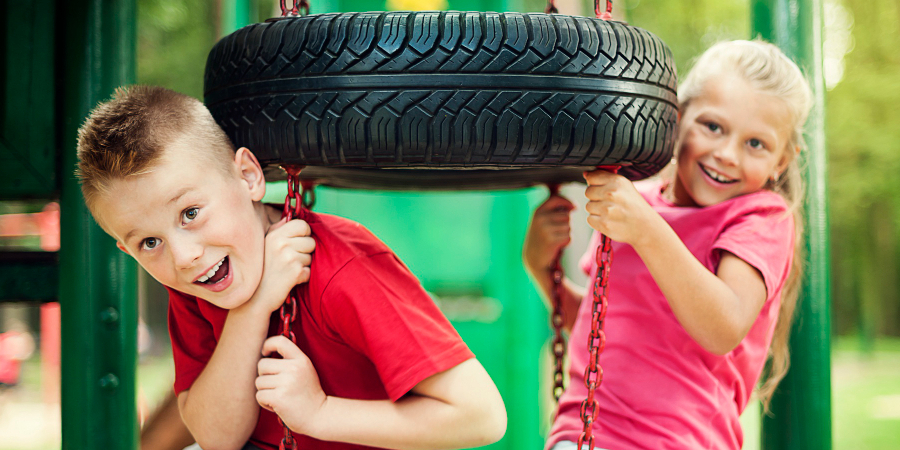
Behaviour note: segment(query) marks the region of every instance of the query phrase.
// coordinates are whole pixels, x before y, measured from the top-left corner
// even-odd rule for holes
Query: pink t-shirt
[[[631,246],[614,242],[610,279],[608,311],[604,326],[607,336],[606,346],[600,358],[604,379],[596,394],[600,412],[593,428],[596,447],[612,450],[645,449],[740,449],[744,439],[738,418],[747,403],[764,365],[778,315],[782,288],[788,276],[793,255],[794,231],[793,219],[783,198],[770,191],[761,191],[731,199],[705,208],[675,206],[662,198],[660,181],[649,181],[637,185],[646,200],[670,225],[697,259],[712,272],[716,271],[722,250],[732,253],[761,271],[767,290],[767,298],[759,316],[747,335],[735,349],[722,357],[708,352],[692,339],[680,324],[643,262]],[[590,289],[582,302],[568,345],[570,384],[560,399],[558,415],[551,429],[547,449],[562,440],[577,441],[583,426],[578,411],[588,391],[582,380],[588,357],[586,349],[590,327],[592,295]],[[596,233],[582,266],[591,276],[590,287],[598,269],[594,259],[598,238]]]

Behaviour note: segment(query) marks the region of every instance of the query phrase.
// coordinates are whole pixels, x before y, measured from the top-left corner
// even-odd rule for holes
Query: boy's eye
[[[182,217],[184,223],[188,223],[192,221],[196,218],[199,213],[199,209],[197,208],[188,208],[183,212]]]
[[[149,250],[151,250],[158,246],[159,242],[159,239],[150,237],[152,238],[147,238],[143,240],[141,245],[142,249]]]
[[[706,124],[706,125],[709,130],[713,132],[718,132],[721,128],[718,124],[713,122],[710,122]]]

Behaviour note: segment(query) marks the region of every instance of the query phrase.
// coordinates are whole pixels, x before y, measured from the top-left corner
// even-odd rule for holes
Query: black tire
[[[581,170],[598,165],[623,165],[622,173],[632,179],[646,178],[659,170],[671,159],[676,122],[675,67],[669,48],[651,33],[622,23],[562,15],[472,12],[373,12],[312,15],[249,25],[222,39],[210,52],[205,74],[205,101],[213,115],[235,144],[251,148],[263,164],[299,164],[313,166],[328,184],[347,185],[334,179],[345,177],[369,178],[377,181],[344,180],[363,188],[455,189],[453,171],[470,180],[469,187],[487,189],[579,180]],[[451,169],[444,177],[429,177],[408,168]],[[497,175],[497,169],[516,170],[529,180]],[[536,168],[548,173],[543,177],[532,177]],[[341,175],[326,176],[331,168]]]

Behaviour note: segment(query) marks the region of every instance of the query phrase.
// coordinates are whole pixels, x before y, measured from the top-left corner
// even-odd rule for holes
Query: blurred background
[[[828,191],[831,246],[833,428],[835,449],[900,449],[900,268],[900,100],[900,3],[896,0],[823,0]],[[319,209],[359,220],[388,243],[424,282],[482,360],[505,359],[508,348],[525,365],[493,368],[492,373],[505,388],[550,393],[544,382],[518,373],[536,367],[549,372],[544,343],[549,334],[545,312],[519,263],[519,247],[532,210],[547,196],[546,189],[534,188],[519,192],[412,194],[347,193],[319,187]],[[27,303],[0,303],[0,450],[60,449],[58,400],[58,348],[50,344],[54,336],[53,308]],[[203,71],[208,51],[224,31],[233,3],[227,0],[138,0],[137,82],[164,86],[202,99]],[[749,2],[740,0],[616,0],[613,7],[616,17],[659,35],[673,50],[680,74],[686,73],[692,58],[715,41],[750,37]],[[166,294],[148,275],[140,274],[140,404],[145,418],[171,386],[172,370],[166,324]],[[20,201],[0,203],[0,250],[54,248],[58,243],[58,206]],[[525,448],[538,441],[550,415],[548,396],[540,393],[522,399],[523,406],[541,404],[540,412],[523,416],[518,425],[535,429]],[[567,272],[579,278],[576,262],[591,235],[580,212],[575,213],[572,245],[566,255]],[[360,1],[368,9],[446,9],[445,0]],[[758,448],[758,405],[745,413],[747,448]],[[593,3],[576,0],[557,1],[561,14],[592,15]],[[249,20],[256,21],[278,15],[276,1],[255,0]],[[398,227],[396,219],[407,214],[428,215],[431,221]],[[513,11],[543,11],[545,3],[538,0],[522,0]],[[311,1],[313,13],[330,12],[338,0]],[[575,202],[582,202],[581,186],[565,186],[562,192]],[[273,182],[267,199],[276,202],[284,197],[284,187]],[[479,284],[488,277],[504,279],[515,287]],[[477,2],[450,3],[456,9],[482,9]],[[497,210],[510,196],[518,199],[517,207]],[[426,244],[440,236],[455,235],[451,243]],[[459,284],[446,283],[447,271]],[[423,255],[421,245],[436,245]],[[423,212],[422,204],[440,205]]]

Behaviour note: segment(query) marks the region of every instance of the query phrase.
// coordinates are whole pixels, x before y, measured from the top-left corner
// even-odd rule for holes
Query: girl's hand
[[[260,406],[278,415],[290,429],[298,433],[310,435],[313,422],[326,401],[326,396],[321,387],[316,371],[308,357],[292,342],[284,336],[269,337],[264,343],[262,353],[264,357],[258,363],[258,376],[255,383],[257,390],[256,398]],[[274,353],[280,354],[281,359],[267,357]]]
[[[584,177],[588,184],[585,195],[589,201],[585,208],[589,214],[587,221],[592,228],[616,241],[626,243],[636,247],[645,236],[646,226],[655,218],[660,218],[652,208],[637,191],[632,182],[622,176],[602,170],[596,170],[589,172],[585,172]]]
[[[535,210],[523,247],[523,260],[527,269],[536,276],[549,270],[553,260],[559,251],[570,242],[570,221],[569,214],[575,207],[569,200],[553,193],[546,201]]]
[[[315,241],[310,235],[312,230],[305,221],[297,219],[289,221],[282,219],[268,229],[265,241],[265,252],[263,272],[254,300],[265,307],[268,312],[274,311],[281,306],[291,289],[296,285],[309,280],[310,272],[311,254],[315,248]]]

